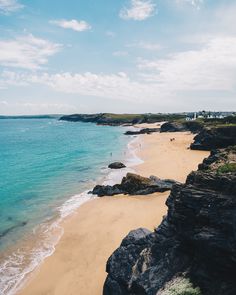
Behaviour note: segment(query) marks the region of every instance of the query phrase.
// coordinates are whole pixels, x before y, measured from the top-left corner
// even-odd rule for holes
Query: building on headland
[[[236,113],[234,112],[221,112],[203,111],[198,111],[200,112],[195,112],[187,113],[186,116],[186,121],[193,121],[199,118],[208,119],[215,119],[224,118],[229,116],[236,115]]]

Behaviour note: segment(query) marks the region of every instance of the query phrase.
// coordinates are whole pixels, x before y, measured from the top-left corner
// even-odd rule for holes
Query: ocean
[[[0,121],[0,294],[14,294],[25,280],[26,276],[48,256],[52,254],[55,246],[64,230],[60,227],[61,220],[70,214],[83,203],[95,197],[87,193],[96,183],[115,183],[128,171],[132,171],[132,166],[138,163],[139,159],[135,157],[134,151],[130,147],[130,138],[123,135],[125,128],[121,127],[100,126],[90,123],[75,123],[60,121],[56,119],[5,119]],[[107,167],[110,162],[117,161],[126,161],[128,168],[121,171],[111,171]]]

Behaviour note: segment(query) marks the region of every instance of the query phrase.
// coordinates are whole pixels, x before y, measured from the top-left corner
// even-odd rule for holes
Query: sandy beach
[[[130,230],[141,227],[145,227],[151,230],[155,227],[159,225],[167,211],[165,204],[169,192],[164,193],[157,193],[146,196],[127,196],[105,197],[88,202],[83,205],[70,217],[63,222],[64,234],[56,247],[54,254],[45,260],[44,262],[31,277],[26,285],[18,294],[25,295],[72,295],[76,294],[83,295],[101,295],[104,281],[106,277],[105,267],[107,260],[112,253],[119,245],[121,241]],[[193,139],[193,134],[187,133],[154,133],[150,135],[141,135],[135,143],[135,147],[137,151],[137,155],[144,160],[144,163],[134,168],[136,172],[144,176],[156,175],[161,178],[171,178],[184,183],[186,177],[192,170],[196,170],[198,165],[210,153],[201,151],[193,151],[188,148]],[[170,138],[176,139],[170,142]]]

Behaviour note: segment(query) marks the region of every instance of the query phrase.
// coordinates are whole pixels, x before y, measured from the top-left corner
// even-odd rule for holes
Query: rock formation
[[[196,121],[186,121],[182,122],[167,122],[163,124],[162,125],[160,131],[161,132],[178,132],[189,131],[193,133],[196,133],[202,130],[203,126],[200,122]]]
[[[150,134],[156,132],[160,132],[160,128],[143,128],[145,129],[137,130],[132,130],[132,131],[130,130],[125,132],[124,134],[127,135],[135,135],[146,134]]]
[[[112,186],[106,185],[108,186],[99,185],[95,186],[91,193],[100,196],[98,197],[107,196],[112,196],[118,194],[141,195],[145,195],[150,194],[156,192],[163,192],[171,189],[173,185],[177,183],[176,181],[168,179],[162,180],[154,176],[151,176],[148,178],[143,177],[136,174],[131,173],[127,173],[126,177],[123,177],[121,184],[117,184]]]
[[[231,145],[236,145],[236,126],[225,126],[221,127],[209,128],[204,128],[199,134],[195,136],[194,141],[195,142],[191,145],[191,149],[196,150],[210,150],[220,148],[224,148]]]
[[[201,295],[236,295],[236,282],[235,278],[236,268],[236,225],[235,221],[236,211],[236,148],[227,148],[227,149],[215,151],[199,166],[199,170],[190,174],[185,184],[175,184],[167,201],[168,213],[158,228],[153,232],[144,229],[140,229],[130,232],[122,242],[119,248],[112,254],[107,263],[106,270],[108,274],[104,287],[103,295]]]
[[[113,169],[121,169],[126,167],[123,163],[119,162],[115,162],[110,164],[109,163],[108,168]]]
[[[167,122],[163,124],[162,125],[160,131],[161,132],[178,132],[187,131],[187,129],[182,123],[172,122]]]

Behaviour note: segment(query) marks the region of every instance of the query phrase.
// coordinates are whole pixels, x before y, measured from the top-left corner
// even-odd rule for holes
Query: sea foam
[[[27,243],[14,252],[0,263],[0,295],[13,295],[20,289],[21,289],[27,279],[33,272],[44,260],[46,258],[52,255],[55,250],[55,246],[59,241],[63,234],[63,228],[61,224],[64,219],[70,215],[83,204],[96,198],[96,196],[89,194],[89,189],[83,192],[72,196],[61,205],[58,209],[58,217],[53,220],[49,220],[41,224],[36,228],[34,230],[33,234],[35,241],[32,246]],[[108,168],[103,168],[101,171],[103,176],[103,185],[112,185],[120,182],[125,175],[129,172],[135,172],[134,167],[144,162],[137,156],[137,151],[140,147],[139,141],[139,137],[134,137],[128,144],[128,146],[124,156],[124,162],[127,168],[116,170],[112,170]]]

